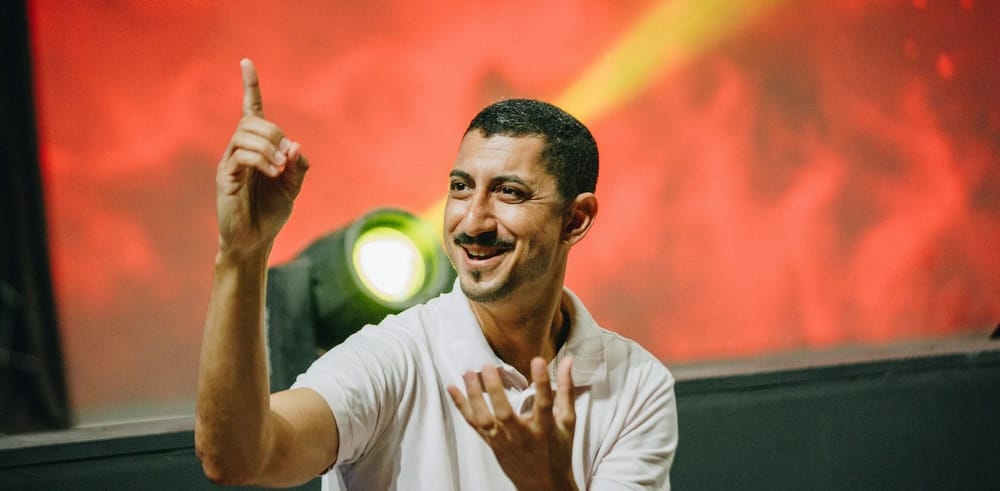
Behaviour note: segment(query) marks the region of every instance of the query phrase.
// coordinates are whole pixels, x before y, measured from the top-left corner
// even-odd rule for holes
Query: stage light
[[[405,301],[417,293],[424,280],[426,273],[421,254],[413,240],[398,230],[386,227],[379,227],[364,233],[358,240],[353,249],[352,263],[360,281],[373,295],[382,300],[390,302]]]
[[[376,324],[388,315],[426,301],[450,289],[456,276],[442,249],[435,229],[426,222],[402,210],[385,208],[369,213],[342,229],[333,232],[313,242],[292,261],[269,269],[266,304],[266,320],[272,390],[284,389],[324,350],[338,344],[366,324]]]

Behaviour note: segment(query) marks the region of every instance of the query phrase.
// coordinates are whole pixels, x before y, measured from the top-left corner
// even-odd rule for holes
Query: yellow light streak
[[[604,56],[593,63],[555,100],[555,104],[584,122],[600,118],[609,111],[626,103],[666,73],[766,13],[789,0],[668,0],[652,6],[640,19]],[[420,217],[429,222],[440,237],[445,200],[441,199],[422,213]]]
[[[671,69],[704,51],[712,45],[787,0],[667,0],[656,5],[639,20],[604,57],[595,61],[557,100],[556,104],[582,121],[591,121],[602,116],[608,111],[625,103]]]

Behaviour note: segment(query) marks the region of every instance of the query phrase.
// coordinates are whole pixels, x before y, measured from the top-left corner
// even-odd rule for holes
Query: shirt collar
[[[572,375],[575,387],[588,386],[603,382],[607,377],[606,348],[602,336],[602,330],[587,310],[580,299],[571,291],[564,287],[564,294],[570,300],[573,312],[569,336],[556,358],[555,362],[567,355],[571,355],[573,359],[573,366]]]
[[[571,305],[572,319],[569,336],[552,363],[556,363],[567,355],[571,355],[574,359],[572,378],[576,387],[593,385],[604,381],[607,376],[606,355],[601,330],[578,297],[564,286],[564,293]],[[450,343],[451,351],[457,366],[463,373],[467,371],[479,371],[484,364],[492,364],[509,367],[494,352],[488,343],[465,295],[456,280],[452,292],[444,296],[446,310],[445,331],[451,339]]]

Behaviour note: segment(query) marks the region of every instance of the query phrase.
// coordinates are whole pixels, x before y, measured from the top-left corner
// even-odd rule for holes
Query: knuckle
[[[550,410],[553,406],[552,400],[548,398],[535,397],[534,406],[540,409],[546,410]]]
[[[227,160],[235,164],[239,164],[253,154],[242,148],[238,147],[234,148]]]
[[[495,415],[497,420],[504,423],[508,423],[512,422],[515,418],[515,414],[511,411],[502,410],[498,410]]]
[[[269,126],[266,130],[266,134],[265,137],[273,144],[277,144],[284,137],[284,133],[280,128],[273,124],[269,124]]]
[[[237,165],[240,165],[252,167],[259,167],[268,165],[267,160],[259,153],[241,149],[239,149],[234,152],[233,157]]]

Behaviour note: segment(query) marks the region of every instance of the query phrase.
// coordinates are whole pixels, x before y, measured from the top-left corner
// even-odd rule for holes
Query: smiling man
[[[366,489],[669,489],[669,472],[678,440],[673,379],[665,367],[638,345],[599,327],[579,299],[563,286],[569,251],[589,232],[597,213],[598,152],[590,132],[572,116],[550,104],[532,100],[503,100],[480,111],[465,132],[450,174],[444,218],[444,243],[461,288],[367,327],[321,357],[289,390],[269,395],[262,318],[267,257],[274,239],[288,217],[308,166],[297,145],[264,116],[255,68],[244,59],[244,115],[220,163],[217,178],[217,208],[221,237],[200,365],[196,444],[206,475],[218,483],[284,486],[301,483],[325,472],[324,486]]]

